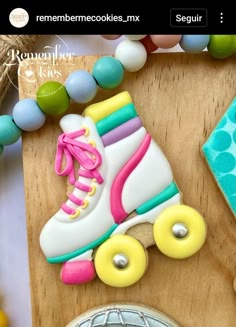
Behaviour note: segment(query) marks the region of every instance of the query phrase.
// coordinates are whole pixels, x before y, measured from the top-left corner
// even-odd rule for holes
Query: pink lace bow
[[[74,185],[76,178],[75,170],[74,165],[74,159],[80,164],[80,168],[77,174],[89,178],[95,178],[99,184],[103,182],[103,178],[96,169],[101,165],[102,161],[101,155],[97,149],[89,143],[84,143],[75,139],[85,134],[86,130],[82,129],[71,133],[64,133],[59,136],[57,144],[57,149],[55,163],[55,169],[56,173],[60,176],[68,176],[70,184]],[[65,157],[65,166],[66,167],[62,168],[63,157]]]

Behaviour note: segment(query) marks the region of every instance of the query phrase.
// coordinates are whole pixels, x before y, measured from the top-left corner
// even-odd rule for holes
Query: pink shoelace
[[[64,133],[59,136],[57,144],[57,149],[55,163],[55,169],[56,173],[60,176],[68,176],[70,184],[74,185],[77,188],[87,193],[92,191],[91,187],[76,180],[76,176],[75,172],[74,161],[77,161],[80,165],[78,172],[78,176],[82,176],[91,179],[95,178],[99,184],[103,183],[103,179],[97,169],[101,165],[102,161],[102,157],[99,151],[93,146],[91,144],[82,142],[75,139],[87,133],[85,129],[83,129],[70,133]],[[79,206],[83,206],[84,200],[80,199],[71,193],[68,197],[72,202]],[[61,208],[68,214],[71,215],[75,214],[76,211],[64,203]],[[66,167],[62,168],[63,157],[65,157],[65,166]]]

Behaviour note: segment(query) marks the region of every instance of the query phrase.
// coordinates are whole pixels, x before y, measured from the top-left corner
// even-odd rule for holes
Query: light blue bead
[[[16,125],[13,120],[12,116],[7,115],[4,115],[0,116],[0,144],[3,145],[9,145],[14,143],[20,138],[21,134],[21,129],[18,127]]]
[[[116,87],[122,82],[124,75],[124,69],[120,61],[115,58],[109,56],[105,56],[97,60],[93,67],[93,75],[97,82],[100,87],[107,89],[112,89]]]
[[[77,70],[70,74],[65,84],[65,88],[71,99],[78,103],[86,103],[92,100],[95,96],[97,92],[97,86],[96,82],[94,78],[91,74],[86,71],[81,70]]]
[[[40,128],[44,125],[46,118],[45,114],[41,111],[37,103],[34,99],[23,99],[16,103],[16,104],[13,109],[13,118],[17,126],[19,126],[22,130],[27,131],[34,131]]]
[[[179,44],[184,51],[191,53],[198,53],[204,50],[207,46],[210,40],[210,35],[183,35],[181,40]]]
[[[0,157],[2,155],[4,148],[4,146],[2,145],[0,145]]]

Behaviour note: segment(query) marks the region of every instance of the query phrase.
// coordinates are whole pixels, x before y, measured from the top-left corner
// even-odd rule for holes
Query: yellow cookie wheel
[[[191,256],[197,252],[201,248],[205,241],[207,231],[206,224],[202,216],[194,209],[188,206],[184,205],[176,205],[168,208],[163,211],[157,219],[154,225],[153,231],[156,244],[160,251],[169,257],[177,259],[183,259]]]
[[[95,256],[95,265],[96,271],[100,279],[106,284],[115,287],[126,287],[131,285],[137,282],[144,274],[146,270],[147,262],[147,257],[146,252],[141,243],[134,238],[130,236],[126,235],[115,235],[102,244],[98,249]]]
[[[8,327],[9,325],[8,321],[8,317],[7,316],[3,310],[0,310],[0,327]]]

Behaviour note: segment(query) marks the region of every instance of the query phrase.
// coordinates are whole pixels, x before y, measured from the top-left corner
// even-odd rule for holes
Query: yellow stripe
[[[127,91],[124,91],[108,99],[91,105],[86,108],[83,115],[91,117],[95,123],[109,115],[118,110],[122,107],[130,103],[132,103],[132,99],[130,95]]]

